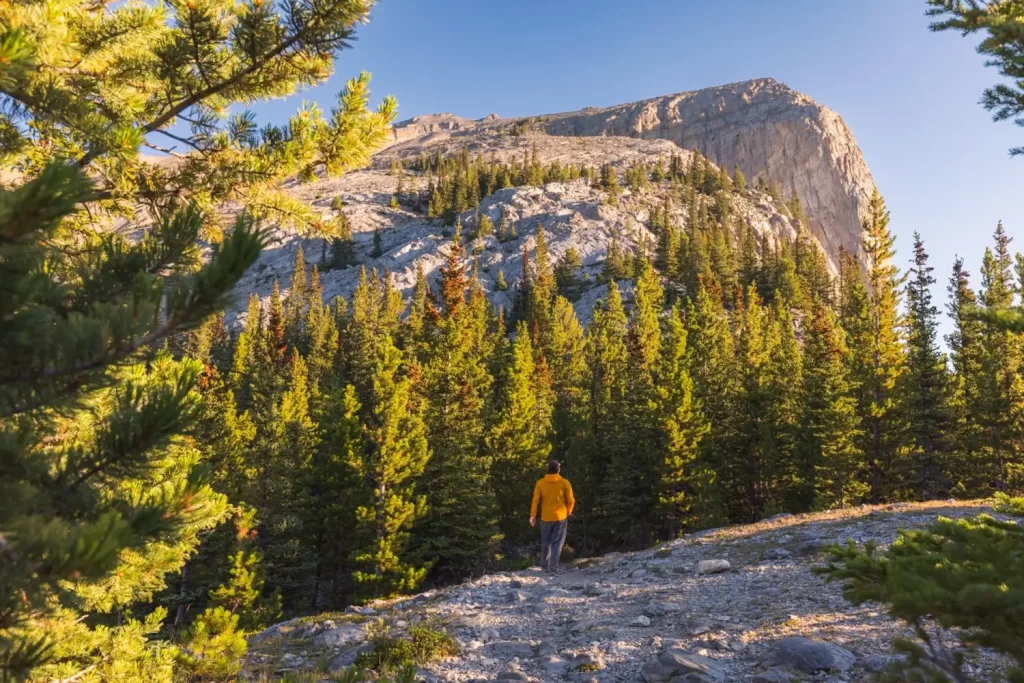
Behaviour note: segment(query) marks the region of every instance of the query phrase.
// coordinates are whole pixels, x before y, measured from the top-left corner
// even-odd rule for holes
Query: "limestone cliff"
[[[731,170],[736,165],[752,180],[760,175],[776,184],[788,194],[795,191],[802,201],[812,229],[833,259],[842,245],[854,254],[859,250],[861,223],[874,182],[850,129],[836,112],[768,77],[615,106],[542,116],[547,134],[562,136],[617,136],[668,140],[685,149],[699,150],[718,165]],[[412,119],[395,127],[394,142],[417,141],[428,144],[441,131],[467,137],[483,128],[506,125],[510,122],[492,116],[479,122],[443,114]]]

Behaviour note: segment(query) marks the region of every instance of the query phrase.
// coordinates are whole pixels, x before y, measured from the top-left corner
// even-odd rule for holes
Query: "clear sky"
[[[398,98],[400,118],[445,111],[474,119],[494,112],[506,118],[609,105],[759,77],[773,77],[838,112],[851,128],[891,212],[901,268],[907,264],[913,231],[919,230],[933,259],[941,302],[955,253],[965,257],[975,285],[980,257],[999,219],[1024,252],[1024,158],[1010,159],[1007,149],[1024,144],[1024,129],[1005,122],[996,124],[978,103],[983,89],[999,77],[974,50],[978,38],[928,32],[924,0],[547,0],[380,0],[353,50],[342,53],[331,82],[303,95],[329,107],[344,81],[364,68],[372,73],[375,98],[390,93]],[[276,119],[294,110],[300,98],[263,105],[260,112]]]

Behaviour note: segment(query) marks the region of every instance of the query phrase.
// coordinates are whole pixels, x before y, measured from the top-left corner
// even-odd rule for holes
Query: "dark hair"
[[[556,474],[560,472],[560,467],[561,467],[560,463],[556,460],[552,460],[548,462],[547,470],[548,474]]]

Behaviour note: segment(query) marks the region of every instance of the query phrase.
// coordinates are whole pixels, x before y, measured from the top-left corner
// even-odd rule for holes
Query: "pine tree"
[[[330,241],[330,255],[327,263],[330,269],[343,269],[356,263],[355,249],[350,224],[345,214],[339,212],[335,219],[334,236]]]
[[[481,572],[489,560],[492,541],[496,533],[496,513],[494,497],[489,485],[490,462],[483,452],[486,402],[493,381],[477,337],[473,310],[466,300],[467,280],[462,259],[460,236],[457,231],[450,248],[446,265],[442,267],[439,294],[440,311],[425,350],[421,384],[425,407],[426,431],[432,454],[421,479],[429,508],[419,529],[423,554],[432,560],[434,575],[458,577]]]
[[[500,527],[507,542],[520,543],[531,534],[526,523],[528,508],[522,492],[530,490],[539,473],[543,472],[551,450],[548,436],[551,425],[550,405],[545,405],[538,395],[546,389],[537,385],[543,379],[538,373],[534,348],[525,322],[519,322],[492,420],[486,439],[491,466],[491,485],[497,496],[500,513]]]
[[[621,193],[621,188],[619,184],[617,175],[614,168],[611,164],[606,164],[601,167],[601,177],[600,181],[602,189],[608,193],[608,200],[610,204],[617,205],[618,197]]]
[[[382,233],[379,227],[375,227],[373,234],[373,246],[371,254],[372,258],[380,258],[383,254],[383,238]]]
[[[737,380],[734,363],[734,346],[728,320],[723,307],[721,294],[713,280],[707,284],[700,279],[695,296],[689,303],[686,311],[688,364],[694,381],[694,394],[701,404],[706,418],[711,426],[711,431],[701,442],[700,454],[693,480],[695,489],[691,514],[694,519],[694,525],[702,528],[723,522],[725,501],[721,494],[717,471],[736,442],[736,418]]]
[[[426,568],[413,564],[406,554],[412,524],[425,513],[425,498],[416,492],[415,484],[430,457],[421,410],[412,397],[412,378],[402,371],[402,353],[392,344],[389,334],[375,340],[369,400],[364,404],[364,431],[368,445],[355,453],[351,465],[364,484],[366,502],[356,509],[357,534],[365,538],[365,546],[353,557],[358,567],[354,573],[358,594],[365,596],[384,596],[415,589],[426,575]]]
[[[985,463],[978,466],[987,466],[996,490],[1005,490],[1011,479],[1019,481],[1021,476],[1020,469],[1024,460],[1021,449],[1024,444],[1024,381],[1019,370],[1024,358],[1024,340],[1020,334],[1003,329],[996,323],[988,322],[985,327],[985,339],[981,356],[980,401],[973,409],[985,434],[983,449]],[[982,289],[979,299],[984,306],[995,309],[1004,309],[1013,305],[1015,293],[1009,245],[1011,241],[1000,222],[995,231],[995,249],[986,249],[981,269]]]
[[[746,191],[746,180],[745,176],[739,168],[738,166],[734,166],[733,177],[734,188],[737,193],[744,194]]]
[[[812,310],[812,317],[806,333],[805,350],[805,384],[806,400],[804,457],[813,469],[814,507],[818,509],[843,508],[858,504],[870,493],[870,486],[863,480],[868,463],[860,446],[861,436],[855,401],[851,393],[844,356],[846,351],[842,333],[832,312],[820,302],[816,302]]]
[[[932,304],[931,288],[935,281],[920,235],[915,232],[913,266],[910,271],[911,277],[906,286],[907,310],[907,371],[902,380],[901,395],[901,408],[905,413],[909,445],[917,479],[914,489],[918,497],[926,500],[942,496],[950,489],[944,475],[949,469],[949,456],[950,414],[946,403],[948,383],[945,360],[937,346],[938,309]]]
[[[584,502],[581,507],[583,525],[594,530],[594,536],[583,539],[584,544],[597,541],[597,533],[607,512],[599,492],[604,490],[609,471],[611,450],[622,436],[621,411],[626,390],[628,355],[626,336],[628,323],[617,284],[612,280],[608,286],[608,296],[603,305],[595,309],[593,319],[587,330],[585,346],[587,374],[585,379],[590,401],[583,430],[585,435],[577,445],[578,455],[574,460],[582,465],[582,480],[579,484],[577,497]]]
[[[180,330],[197,325],[223,303],[226,293],[256,259],[263,238],[244,214],[199,272],[191,272],[191,253],[205,217],[194,207],[166,211],[139,241],[128,243],[116,234],[96,235],[96,247],[64,250],[61,238],[69,223],[85,225],[76,208],[95,194],[84,172],[62,163],[38,169],[38,175],[12,190],[0,190],[0,223],[7,238],[0,246],[0,275],[6,294],[0,298],[0,419],[1,489],[7,502],[0,513],[6,560],[0,564],[0,677],[19,680],[32,676],[64,678],[93,665],[98,675],[108,675],[115,664],[108,659],[118,638],[135,639],[140,666],[163,667],[165,658],[143,635],[157,631],[165,612],[158,608],[144,624],[105,618],[162,586],[165,576],[180,569],[198,543],[198,535],[225,516],[226,503],[203,479],[199,451],[172,438],[194,421],[198,396],[194,391],[202,369],[198,362],[174,363],[149,351]],[[111,368],[131,355],[148,361],[148,367]],[[78,608],[95,614],[89,625],[79,619]],[[109,630],[96,630],[106,620]]]
[[[130,218],[139,203],[155,208],[169,201],[191,199],[212,215],[205,228],[213,238],[221,233],[213,209],[227,201],[239,201],[251,214],[327,235],[331,226],[316,210],[283,192],[281,184],[293,175],[308,179],[320,169],[333,176],[364,165],[372,151],[385,140],[397,106],[387,97],[376,111],[367,111],[369,76],[365,73],[348,82],[333,116],[325,117],[317,107],[306,105],[283,126],[258,127],[254,113],[243,109],[227,117],[218,113],[291,92],[299,85],[323,82],[330,75],[333,58],[348,46],[355,26],[368,18],[370,5],[362,0],[336,0],[312,7],[268,6],[256,10],[222,0],[162,7],[102,6],[82,0],[74,0],[42,15],[26,4],[0,7],[0,25],[8,27],[4,41],[4,90],[19,106],[5,117],[2,155],[9,164],[31,168],[30,178],[50,162],[71,160],[96,180],[92,213],[73,220],[87,221],[108,210]],[[187,162],[159,165],[138,152],[144,146]],[[114,63],[129,65],[122,69],[108,69]]]
[[[906,456],[897,400],[897,385],[906,368],[906,360],[900,337],[900,323],[899,314],[900,292],[905,276],[899,276],[897,267],[892,263],[894,237],[888,230],[889,214],[879,193],[875,190],[869,204],[868,216],[864,223],[864,250],[868,276],[868,307],[870,338],[864,375],[857,378],[864,392],[866,412],[862,414],[864,437],[863,449],[871,470],[871,499],[876,502],[885,499],[904,499],[911,496],[910,490],[913,465]]]
[[[553,272],[557,293],[572,302],[580,297],[580,281],[576,274],[582,266],[582,259],[578,251],[574,247],[570,247],[556,262]]]
[[[664,293],[652,266],[642,258],[634,289],[635,305],[630,318],[627,336],[626,388],[617,419],[620,430],[615,441],[605,443],[610,462],[603,500],[607,513],[607,531],[617,544],[627,538],[630,545],[644,546],[654,540],[650,535],[655,525],[653,515],[657,509],[657,481],[658,461],[663,450],[662,435],[657,412],[656,376],[661,353],[661,333],[659,319],[664,304]]]
[[[674,307],[668,320],[660,363],[658,390],[659,412],[664,439],[663,456],[655,462],[656,486],[658,497],[658,518],[663,520],[661,529],[667,538],[674,539],[683,529],[700,525],[701,520],[692,518],[694,512],[691,501],[694,488],[694,472],[700,452],[700,443],[710,429],[694,395],[694,384],[689,372],[687,349],[687,333],[680,308]]]
[[[948,295],[947,312],[953,323],[953,330],[946,338],[952,369],[952,375],[949,391],[949,402],[953,423],[952,430],[955,454],[949,466],[948,477],[957,497],[974,498],[990,495],[992,481],[990,464],[985,462],[982,447],[984,431],[976,409],[981,405],[982,386],[984,381],[983,366],[985,334],[983,323],[969,314],[977,305],[977,297],[970,287],[969,274],[963,267],[963,260],[959,258],[955,261],[947,289]]]
[[[495,284],[495,289],[498,291],[505,291],[509,288],[503,270],[499,269]]]

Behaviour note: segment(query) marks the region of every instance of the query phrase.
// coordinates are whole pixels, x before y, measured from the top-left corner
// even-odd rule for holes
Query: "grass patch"
[[[407,638],[394,637],[383,621],[378,621],[371,629],[370,635],[374,648],[372,652],[360,655],[356,662],[357,666],[367,668],[380,673],[389,674],[409,667],[422,666],[445,657],[456,656],[459,652],[457,643],[446,631],[422,625],[409,626]]]

